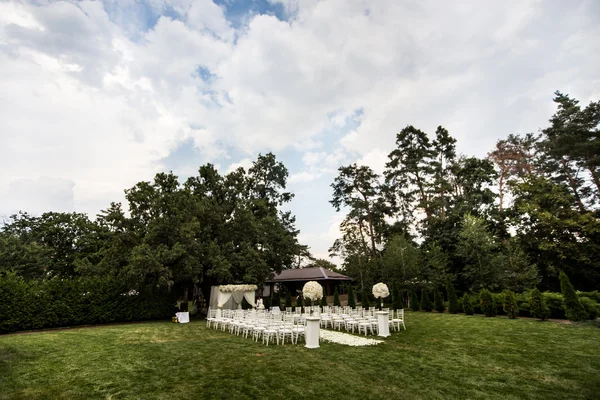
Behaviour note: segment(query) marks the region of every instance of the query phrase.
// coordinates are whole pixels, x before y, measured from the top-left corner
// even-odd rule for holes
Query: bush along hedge
[[[336,287],[334,292],[333,305],[336,306],[341,306],[340,299],[339,300],[339,295],[337,287]]]
[[[458,313],[460,310],[456,293],[452,283],[447,281],[446,288],[448,299],[448,305],[449,313],[454,314]]]
[[[437,287],[436,287],[434,291],[434,306],[436,311],[439,312],[443,313],[445,310],[445,305],[440,292],[439,291]]]
[[[562,270],[559,275],[561,289],[564,299],[564,306],[567,318],[573,321],[578,321],[587,319],[588,315],[584,309],[578,298],[574,288],[569,279],[567,275]]]
[[[531,291],[529,304],[530,314],[532,317],[542,319],[540,320],[545,320],[549,317],[550,311],[546,304],[545,298],[540,291],[536,288]]]
[[[488,317],[493,317],[497,315],[496,305],[493,298],[492,294],[486,289],[482,289],[480,293],[480,303],[482,312]]]
[[[588,297],[579,297],[579,300],[583,308],[587,314],[589,319],[595,320],[599,315],[600,317],[600,304],[597,303],[592,299]]]
[[[322,299],[321,297],[320,307],[324,307],[328,306],[327,299],[327,297],[324,292]]]
[[[350,285],[348,291],[348,305],[349,307],[354,308],[356,307],[356,302],[353,287],[354,286]]]
[[[165,291],[147,289],[138,291],[130,290],[123,283],[110,278],[55,278],[44,280],[26,280],[12,273],[0,274],[0,333],[5,333],[23,330],[43,329],[59,327],[169,318],[176,312],[174,296]]]
[[[423,289],[422,291],[421,304],[421,309],[425,311],[430,312],[433,310],[433,303],[432,303],[428,292],[427,289]]]
[[[296,300],[296,307],[303,307],[304,305],[303,293],[299,293]]]
[[[411,288],[410,292],[410,296],[411,308],[413,311],[419,311],[420,309],[420,303],[417,296],[416,292],[414,288]]]
[[[361,297],[361,304],[363,308],[369,308],[370,306],[369,300],[366,291],[363,291]]]
[[[518,308],[515,294],[509,290],[505,290],[503,293],[504,300],[503,303],[503,309],[506,314],[509,318],[513,319],[517,318],[518,314]]]
[[[404,308],[403,299],[402,297],[403,295],[402,291],[400,289],[396,289],[395,293],[394,291],[393,305],[393,309],[399,310]]]
[[[462,307],[463,312],[468,315],[472,315],[475,313],[474,312],[470,297],[466,292],[461,299]]]

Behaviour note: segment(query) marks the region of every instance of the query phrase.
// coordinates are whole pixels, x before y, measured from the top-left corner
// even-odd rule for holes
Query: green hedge
[[[563,296],[561,293],[551,292],[544,292],[543,295],[550,314],[549,318],[556,319],[566,319]],[[597,291],[593,292],[578,292],[577,294],[583,307],[588,314],[590,319],[600,316],[600,302],[595,299],[600,298]],[[529,303],[530,297],[530,290],[523,293],[516,294],[518,310],[518,315],[522,317],[530,317]],[[472,306],[473,310],[475,314],[483,314],[480,302],[479,295],[475,294],[469,294],[468,297]],[[492,293],[498,315],[506,315],[502,305],[502,294],[496,293]],[[460,304],[464,301],[463,297]]]
[[[84,278],[68,279],[54,278],[40,281],[26,280],[11,273],[0,275],[0,333],[37,329],[94,324],[168,318],[175,313],[175,299],[164,291],[143,291],[136,295],[126,295],[129,289],[120,282],[107,278]]]

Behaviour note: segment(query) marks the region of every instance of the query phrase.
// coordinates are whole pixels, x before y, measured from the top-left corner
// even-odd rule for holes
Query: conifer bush
[[[320,305],[321,307],[325,307],[328,306],[327,299],[327,297],[324,293],[323,296],[321,300]]]
[[[303,295],[301,292],[297,297],[296,302],[296,307],[302,307],[304,306]]]
[[[361,304],[363,308],[369,308],[370,306],[370,305],[367,293],[363,291],[361,297]]]
[[[431,300],[427,289],[423,289],[422,291],[421,304],[421,308],[425,311],[430,313],[433,309],[433,304]]]
[[[479,296],[480,298],[480,303],[482,312],[488,317],[492,317],[496,316],[496,305],[494,301],[491,293],[486,289],[482,289]]]
[[[449,280],[446,285],[446,289],[448,297],[449,307],[449,313],[454,314],[459,313],[460,309],[458,302],[457,296],[452,283]]]
[[[354,308],[356,307],[356,302],[353,287],[354,286],[350,285],[348,291],[348,305],[349,307]]]
[[[414,311],[419,311],[420,309],[420,303],[417,297],[417,296],[416,292],[414,288],[411,288],[410,294],[411,308]]]
[[[434,290],[434,306],[436,311],[442,313],[445,311],[445,305],[441,294],[437,287]]]
[[[463,312],[467,315],[472,315],[474,314],[474,310],[471,301],[470,297],[466,292],[461,299],[462,304],[462,308]]]
[[[530,301],[529,299],[530,315],[531,317],[538,318],[542,320],[548,319],[550,312],[546,304],[545,298],[539,290],[536,288],[531,291]]]
[[[505,290],[503,293],[503,307],[504,311],[509,318],[513,319],[517,318],[518,314],[518,308],[515,294],[509,290]]]
[[[562,270],[559,276],[561,289],[564,299],[564,306],[566,315],[569,320],[576,321],[584,320],[588,318],[588,315],[584,309],[577,296],[576,292],[567,275]]]
[[[285,307],[292,307],[292,301],[291,292],[288,290],[286,294],[285,303]]]
[[[404,307],[402,296],[402,291],[399,289],[397,289],[394,294],[393,304],[393,308],[397,310],[403,309]]]
[[[340,299],[339,300],[339,295],[337,287],[336,287],[334,292],[333,305],[336,306],[341,306]]]

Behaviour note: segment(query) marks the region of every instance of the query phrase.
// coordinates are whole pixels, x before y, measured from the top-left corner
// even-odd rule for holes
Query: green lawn
[[[292,345],[266,347],[250,340],[206,328],[203,321],[181,324],[155,322],[0,336],[0,399],[188,399],[210,398],[235,399],[283,399],[308,398],[333,399],[600,399],[600,329],[590,324],[563,324],[525,319],[488,318],[476,316],[422,313],[407,313],[407,331],[395,333],[383,344],[372,347],[353,347],[324,343],[315,351]]]

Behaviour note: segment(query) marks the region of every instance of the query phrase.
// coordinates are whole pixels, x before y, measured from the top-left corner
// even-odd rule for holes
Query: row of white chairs
[[[303,338],[305,333],[305,320],[296,320],[292,317],[280,314],[250,310],[222,310],[222,315],[217,318],[217,310],[210,310],[207,319],[207,326],[224,331],[228,330],[232,334],[240,335],[247,338],[250,337],[255,341],[262,340],[262,343],[268,345],[273,342],[285,344],[287,338],[291,344],[297,344],[300,338]]]
[[[292,343],[297,343],[299,338],[304,336],[306,317],[310,315],[319,317],[321,327],[352,332],[358,331],[358,334],[378,334],[378,322],[372,310],[358,309],[347,309],[339,313],[334,312],[342,310],[332,310],[322,313],[316,309],[309,310],[310,313],[292,313],[296,310],[286,310],[282,313],[273,312],[262,310],[222,310],[222,316],[217,319],[217,310],[211,310],[207,318],[207,326],[225,331],[227,328],[232,333],[246,337],[250,336],[256,341],[262,338],[263,343],[268,344],[272,341],[285,343],[285,339],[289,337]],[[399,310],[384,310],[389,312],[389,325],[392,330],[399,331],[406,328],[403,309]]]

